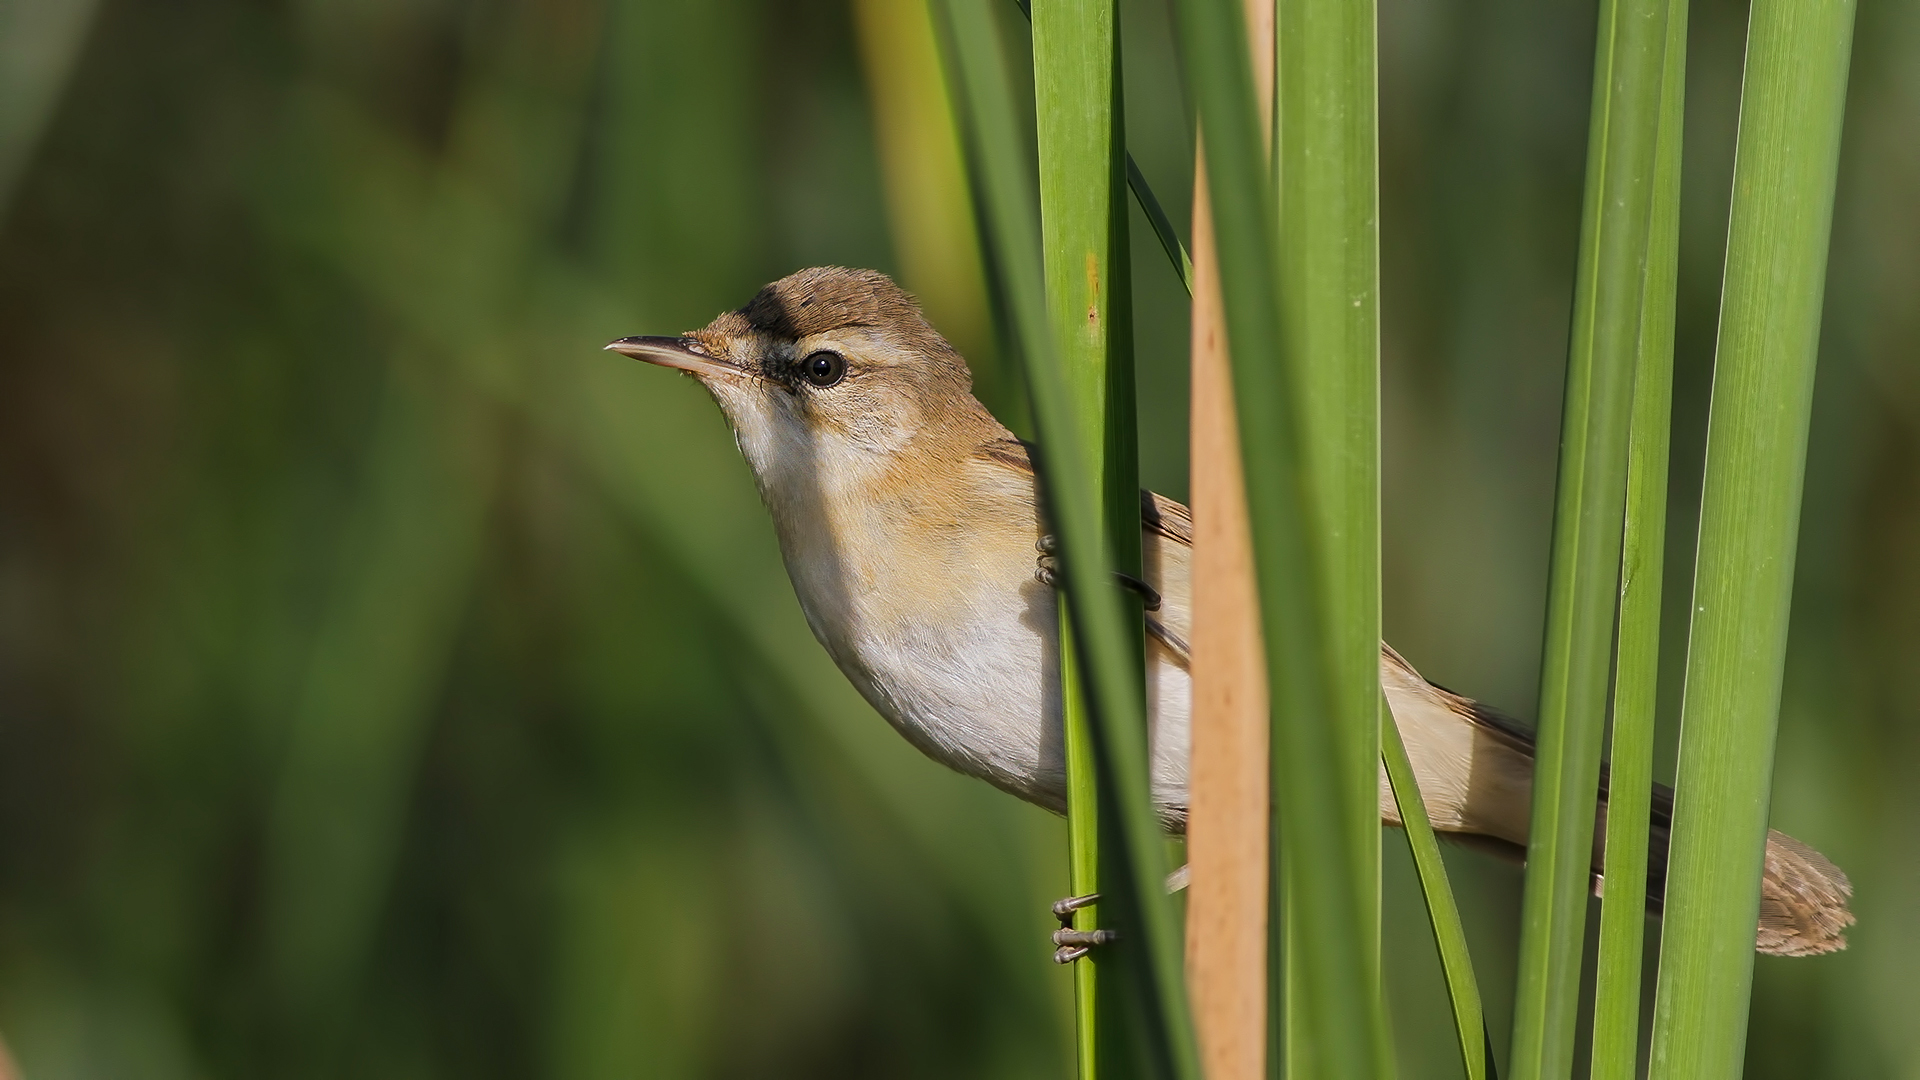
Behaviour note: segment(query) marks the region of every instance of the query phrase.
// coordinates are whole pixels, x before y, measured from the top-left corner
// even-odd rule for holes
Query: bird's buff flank
[[[726,417],[772,517],[787,570],[813,633],[860,692],[908,740],[937,761],[1053,811],[1064,809],[1065,789],[1057,676],[1058,640],[1054,590],[1036,576],[1036,545],[1043,533],[1029,451],[973,397],[967,363],[925,320],[913,299],[878,272],[827,267],[803,270],[763,288],[747,305],[679,337],[632,337],[610,343],[611,350],[690,374],[710,392]],[[1534,745],[1530,731],[1483,705],[1434,686],[1383,643],[1380,676],[1436,830],[1517,859],[1526,851]],[[1147,681],[1153,799],[1169,830],[1185,828],[1190,682],[1188,676],[1190,519],[1185,506],[1142,493],[1144,577],[1161,602],[1148,617]],[[1844,948],[1851,888],[1844,874],[1815,850],[1777,832],[1769,833],[1757,947],[1768,954],[1811,955]],[[1672,792],[1661,786],[1654,793],[1648,904],[1656,914],[1662,896]],[[1383,822],[1400,823],[1383,775],[1379,800]],[[1593,863],[1597,888],[1605,814],[1604,781]]]

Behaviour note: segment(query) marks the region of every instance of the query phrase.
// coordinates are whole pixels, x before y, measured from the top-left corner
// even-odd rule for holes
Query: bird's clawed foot
[[[1057,538],[1050,534],[1045,534],[1036,542],[1036,550],[1040,552],[1036,562],[1035,579],[1049,587],[1059,587],[1061,575]],[[1121,585],[1139,594],[1143,599],[1145,611],[1156,611],[1160,609],[1162,600],[1160,594],[1144,581],[1131,575],[1115,571],[1114,576]]]
[[[1110,944],[1120,937],[1117,931],[1103,929],[1089,930],[1075,930],[1071,925],[1075,912],[1099,901],[1099,893],[1070,897],[1054,902],[1052,911],[1063,927],[1052,935],[1052,941],[1057,947],[1053,955],[1054,963],[1069,964],[1087,955],[1093,947]]]
[[[1060,566],[1058,556],[1058,541],[1052,534],[1041,535],[1036,544],[1036,550],[1040,553],[1036,561],[1035,579],[1050,588],[1058,587],[1060,582]]]

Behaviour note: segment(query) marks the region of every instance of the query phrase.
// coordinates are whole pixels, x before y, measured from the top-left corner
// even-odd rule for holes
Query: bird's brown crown
[[[905,347],[945,353],[950,347],[920,312],[920,304],[883,272],[843,267],[808,267],[761,288],[745,306],[714,319],[706,331],[739,334],[756,331],[782,338],[799,338],[857,327],[889,332]]]
[[[927,323],[916,300],[881,272],[830,266],[803,269],[764,287],[742,308],[722,315],[695,337],[713,334],[736,337],[754,333],[793,340],[850,328],[867,328],[886,333],[899,346],[936,358],[953,352],[950,345]]]

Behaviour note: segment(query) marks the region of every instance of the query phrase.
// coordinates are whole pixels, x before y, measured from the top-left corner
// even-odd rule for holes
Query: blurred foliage
[[[689,329],[794,267],[831,262],[894,269],[969,350],[990,405],[1021,414],[985,329],[960,190],[939,166],[942,93],[910,20],[876,2],[321,0],[38,0],[0,5],[0,812],[0,1028],[26,1076],[1064,1076],[1068,977],[1046,963],[1047,900],[1064,891],[1063,831],[1053,818],[927,763],[859,701],[809,635],[726,427],[695,385],[597,351],[612,336]],[[1534,691],[1594,17],[1590,5],[1387,1],[1381,6],[1388,636],[1432,678],[1526,714]],[[1920,705],[1910,673],[1920,646],[1920,150],[1920,2],[1862,6],[1839,202],[1773,819],[1852,873],[1861,923],[1839,957],[1758,962],[1749,1075],[1920,1076],[1920,928]],[[1745,10],[1732,0],[1702,0],[1694,9],[1664,699],[1676,697]],[[1144,478],[1184,495],[1184,296],[1143,220],[1135,224]],[[1125,4],[1129,119],[1136,157],[1170,208],[1187,205],[1192,136],[1161,4]],[[1404,844],[1388,838],[1386,952],[1407,1075],[1453,1075],[1444,993]],[[1509,1009],[1518,873],[1466,851],[1449,851],[1496,1030]]]

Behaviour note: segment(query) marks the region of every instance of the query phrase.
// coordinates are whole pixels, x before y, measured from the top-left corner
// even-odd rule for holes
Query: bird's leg
[[[1057,948],[1052,959],[1059,964],[1070,963],[1086,955],[1092,947],[1117,941],[1119,936],[1117,931],[1099,929],[1087,931],[1073,929],[1071,924],[1077,911],[1098,902],[1101,894],[1094,893],[1081,896],[1068,897],[1055,902],[1050,908],[1063,927],[1051,936]],[[1184,864],[1167,875],[1164,888],[1170,894],[1186,889],[1189,883],[1189,867]]]
[[[1055,902],[1050,908],[1063,927],[1051,936],[1057,948],[1053,956],[1055,963],[1068,964],[1086,955],[1092,947],[1111,943],[1120,937],[1117,931],[1099,929],[1088,931],[1072,929],[1074,913],[1099,901],[1100,894],[1094,893],[1081,896],[1068,897]],[[1167,893],[1172,894],[1187,889],[1189,882],[1189,867],[1184,864],[1167,875],[1164,885]]]
[[[1104,929],[1084,930],[1074,929],[1072,923],[1076,912],[1099,901],[1099,893],[1063,898],[1052,905],[1052,910],[1062,927],[1051,936],[1056,948],[1052,959],[1059,964],[1069,964],[1085,956],[1095,947],[1112,943],[1120,938],[1117,931]],[[1061,575],[1058,540],[1053,534],[1044,534],[1037,541],[1036,580],[1051,588],[1059,587]],[[1120,584],[1141,595],[1146,611],[1157,611],[1162,604],[1159,593],[1137,577],[1116,571],[1114,575]],[[1184,886],[1184,867],[1169,878],[1169,892]],[[1179,886],[1172,885],[1174,876],[1181,879]]]
[[[1072,927],[1075,913],[1098,902],[1100,896],[1097,892],[1060,899],[1052,904],[1051,909],[1062,927],[1053,933],[1051,940],[1057,946],[1051,959],[1058,964],[1069,964],[1087,955],[1094,946],[1107,944],[1117,939],[1117,932],[1109,930],[1079,930]],[[1058,587],[1060,580],[1057,538],[1047,533],[1037,541],[1036,548],[1039,553],[1035,575],[1036,580],[1050,588]]]
[[[1094,893],[1081,896],[1069,897],[1055,902],[1050,908],[1063,927],[1052,935],[1052,941],[1057,947],[1053,955],[1054,963],[1069,964],[1087,955],[1093,947],[1112,943],[1118,939],[1119,932],[1105,929],[1077,930],[1072,928],[1074,913],[1099,901],[1100,894]]]
[[[1151,612],[1160,610],[1162,599],[1159,593],[1144,581],[1131,575],[1116,571],[1114,575],[1121,585],[1137,593],[1142,597],[1144,610]]]
[[[1045,534],[1037,541],[1036,548],[1040,553],[1036,561],[1035,579],[1052,588],[1060,585],[1060,567],[1057,539],[1051,534]],[[1156,611],[1160,609],[1162,600],[1160,594],[1144,581],[1131,575],[1115,571],[1114,576],[1121,585],[1137,593],[1143,598],[1145,611]]]

